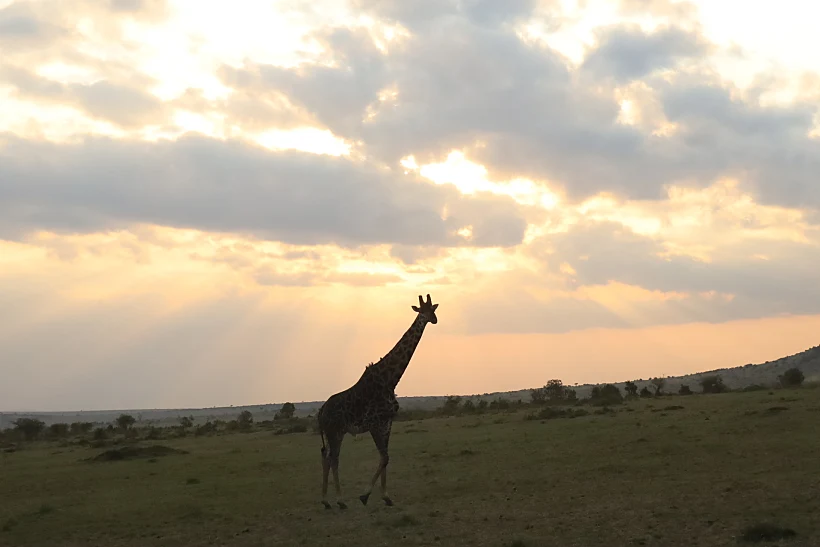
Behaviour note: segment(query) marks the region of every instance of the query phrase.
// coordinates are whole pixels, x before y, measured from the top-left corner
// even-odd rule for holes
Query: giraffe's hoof
[[[369,499],[370,493],[359,496],[359,498],[362,503],[362,504],[366,506]]]
[[[341,501],[337,501],[337,503],[340,509],[347,509],[347,505],[343,502]]]
[[[328,510],[332,509],[332,507],[330,503],[324,500],[323,499],[322,503],[325,509]]]
[[[384,496],[383,499],[384,502],[386,506],[392,506],[394,505],[392,500],[388,496]]]

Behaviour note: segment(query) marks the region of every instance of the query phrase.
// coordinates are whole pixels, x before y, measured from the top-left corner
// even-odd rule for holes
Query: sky
[[[198,0],[0,0],[0,411],[197,407],[322,400],[356,382],[364,366],[385,355],[414,319],[418,294],[429,294],[439,308],[397,390],[399,396],[479,393],[537,387],[557,377],[568,384],[648,378],[763,362],[815,346],[820,328],[820,60],[820,36],[813,27],[820,7],[794,0],[774,2],[638,0],[350,0],[221,2]]]

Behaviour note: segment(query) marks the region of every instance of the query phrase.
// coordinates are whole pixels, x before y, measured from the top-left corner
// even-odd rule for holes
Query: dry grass
[[[375,494],[366,508],[356,500],[375,469],[378,458],[371,441],[343,443],[340,472],[349,509],[325,511],[319,501],[321,474],[318,436],[310,432],[275,436],[271,431],[147,442],[189,452],[168,457],[87,463],[104,449],[42,443],[22,444],[17,452],[0,454],[0,545],[105,546],[193,545],[264,546],[312,545],[575,546],[722,546],[739,543],[750,529],[787,529],[797,534],[779,542],[790,545],[820,545],[820,513],[816,511],[820,481],[819,438],[815,426],[820,390],[774,391],[633,401],[606,414],[592,414],[566,419],[524,420],[532,409],[513,415],[430,419],[395,424],[391,443],[390,494],[397,505],[385,508]]]

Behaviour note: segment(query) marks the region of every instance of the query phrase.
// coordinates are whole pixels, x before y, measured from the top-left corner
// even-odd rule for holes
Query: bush
[[[253,417],[251,412],[247,410],[243,410],[239,415],[237,419],[237,425],[239,429],[247,430],[251,428],[253,424]]]
[[[490,410],[508,410],[511,405],[509,400],[498,397],[490,402],[488,406]]]
[[[534,404],[543,404],[547,402],[555,402],[574,401],[577,397],[575,391],[563,385],[561,379],[553,379],[541,388],[530,390],[531,402]]]
[[[126,414],[121,414],[116,420],[117,426],[124,431],[127,431],[136,421],[134,417],[130,415]]]
[[[548,406],[541,409],[536,413],[525,416],[524,420],[542,420],[562,418],[573,418],[585,416],[589,414],[589,412],[583,409],[565,408],[559,408],[551,406]]]
[[[441,413],[448,416],[456,415],[459,410],[461,399],[461,397],[455,396],[448,396],[441,408]]]
[[[691,389],[690,389],[688,385],[681,385],[680,389],[679,390],[679,395],[692,395],[693,393]]]
[[[655,387],[655,391],[654,396],[658,396],[662,395],[662,390],[666,382],[664,378],[654,378],[650,380],[653,386]]]
[[[69,431],[69,425],[66,423],[57,423],[49,425],[49,436],[56,438],[62,438],[67,436]]]
[[[794,367],[785,371],[778,379],[783,387],[797,387],[803,384],[805,377],[803,373],[799,368]]]
[[[631,381],[627,381],[624,386],[624,390],[629,398],[636,398],[638,395],[638,388],[635,383]]]
[[[217,432],[217,425],[210,421],[195,427],[194,434],[196,436],[208,435]]]
[[[729,390],[723,382],[721,375],[710,375],[702,378],[699,382],[702,388],[702,393],[723,393]]]
[[[21,418],[12,422],[15,427],[15,430],[26,440],[32,440],[36,439],[45,427],[45,423],[43,421],[31,418]]]
[[[73,435],[79,435],[87,433],[91,431],[94,425],[90,422],[74,422],[70,424],[70,433]]]
[[[292,418],[295,412],[295,405],[290,402],[286,402],[279,411],[275,414],[274,419],[288,419]]]
[[[645,386],[641,389],[639,394],[641,398],[650,398],[653,396],[651,392],[648,388],[648,387]]]
[[[306,424],[298,423],[293,425],[275,430],[274,433],[276,435],[290,434],[297,433],[303,433],[308,431]]]
[[[611,384],[605,384],[602,386],[594,386],[590,395],[590,404],[597,406],[605,406],[621,404],[623,401],[623,397],[619,389],[615,386]]]
[[[106,429],[99,427],[94,430],[93,437],[94,440],[102,440],[106,439],[108,435]]]
[[[162,438],[162,429],[157,427],[151,426],[148,430],[145,437],[148,440],[158,440]]]

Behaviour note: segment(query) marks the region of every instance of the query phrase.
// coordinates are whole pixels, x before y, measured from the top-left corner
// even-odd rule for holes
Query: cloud
[[[411,153],[420,164],[441,160],[453,149],[462,149],[470,159],[486,166],[492,179],[503,180],[521,176],[562,188],[570,200],[579,201],[604,191],[630,198],[662,200],[670,183],[706,187],[725,176],[738,177],[762,202],[820,208],[820,191],[810,178],[820,166],[820,141],[808,137],[818,110],[817,101],[801,99],[789,107],[759,105],[753,96],[742,96],[718,75],[709,55],[720,50],[695,29],[687,30],[673,23],[648,33],[630,24],[614,25],[600,31],[598,44],[588,51],[579,79],[565,57],[542,43],[522,41],[510,21],[520,21],[529,8],[497,14],[485,6],[480,18],[470,11],[475,4],[438,3],[411,9],[399,3],[359,3],[386,24],[401,24],[411,32],[389,42],[385,53],[374,45],[369,31],[341,27],[315,35],[330,53],[323,63],[289,68],[257,64],[222,71],[222,80],[233,88],[286,94],[288,100],[338,135],[357,144],[363,153],[392,165]],[[633,97],[633,110],[644,113],[641,124],[623,123],[620,102],[630,82],[640,84],[642,91]],[[655,2],[651,8],[675,19],[670,4]]]
[[[627,16],[645,16],[650,13],[653,17],[668,18],[679,23],[684,22],[691,22],[697,19],[697,7],[694,3],[684,0],[620,0],[618,7],[620,13]]]
[[[513,199],[490,195],[463,196],[454,187],[430,184],[412,175],[402,175],[379,167],[345,159],[293,151],[274,152],[239,141],[225,141],[186,135],[175,141],[143,142],[94,138],[63,145],[9,138],[0,148],[0,234],[15,238],[28,231],[42,229],[69,232],[105,231],[142,223],[246,234],[262,239],[305,244],[334,243],[345,246],[381,243],[452,246],[508,246],[520,243],[527,225]],[[466,225],[474,225],[470,241],[455,233]],[[450,216],[441,218],[446,207]]]
[[[205,116],[214,115],[223,117],[225,126],[235,125],[250,133],[258,133],[269,129],[288,130],[310,125],[312,120],[310,115],[300,111],[290,103],[286,96],[281,93],[238,89],[232,92],[227,98],[207,99],[199,89],[188,89],[177,98],[169,102],[170,106]]]
[[[766,316],[784,313],[820,313],[820,274],[815,266],[820,260],[820,236],[805,243],[772,240],[737,243],[726,249],[720,249],[708,263],[686,256],[671,254],[662,241],[638,235],[620,224],[608,222],[586,222],[573,227],[566,233],[553,235],[534,246],[547,245],[550,249],[547,260],[552,270],[557,272],[561,263],[568,263],[574,270],[572,277],[574,286],[592,286],[615,282],[652,291],[675,292],[694,296],[705,295],[710,299],[701,314],[707,320],[717,321]],[[689,316],[689,320],[696,320],[697,316]],[[721,294],[728,298],[714,298]]]
[[[68,29],[41,19],[33,8],[33,2],[13,2],[0,10],[0,42],[4,47],[5,52],[14,52],[16,48],[28,48],[48,46],[59,39],[68,37],[71,33]]]
[[[526,19],[538,6],[538,0],[510,0],[503,2],[496,2],[492,0],[422,0],[411,4],[397,0],[351,0],[352,9],[368,12],[386,21],[403,25],[414,32],[422,30],[438,20],[450,17],[465,17],[476,25],[497,26]]]
[[[708,42],[697,32],[689,32],[674,26],[663,27],[648,34],[642,31],[639,25],[612,25],[596,30],[597,44],[584,60],[580,70],[591,73],[600,79],[612,77],[618,84],[645,77],[658,69],[675,69],[686,59],[697,59],[708,53],[710,48]]]
[[[32,99],[65,105],[73,105],[93,118],[108,121],[126,128],[139,128],[148,124],[164,122],[168,112],[163,102],[151,94],[142,90],[102,80],[87,84],[65,84],[44,78],[23,69],[11,67],[0,68],[0,81],[15,87],[21,98]]]

